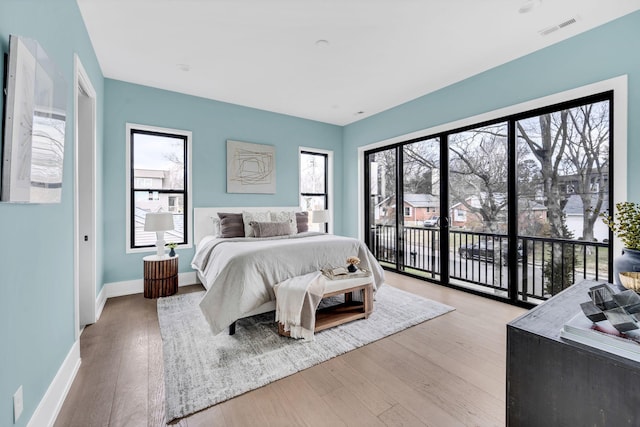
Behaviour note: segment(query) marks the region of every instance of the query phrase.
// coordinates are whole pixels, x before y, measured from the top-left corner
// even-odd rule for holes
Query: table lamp
[[[330,219],[329,216],[329,211],[327,210],[313,210],[312,212],[311,210],[310,221],[311,223],[322,224],[328,223]]]
[[[156,244],[157,248],[157,256],[161,257],[164,256],[165,247],[164,232],[170,230],[174,230],[173,214],[169,213],[146,213],[144,231],[156,231],[157,240]]]

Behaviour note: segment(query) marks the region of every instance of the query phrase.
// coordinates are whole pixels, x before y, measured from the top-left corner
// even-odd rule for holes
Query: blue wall
[[[356,159],[357,147],[364,145],[624,74],[629,75],[629,99],[628,156],[630,164],[639,157],[640,111],[640,11],[606,25],[343,128],[282,115],[111,80],[103,78],[75,0],[0,0],[0,48],[7,52],[9,33],[37,39],[60,68],[68,84],[68,116],[62,203],[53,205],[22,205],[0,204],[0,234],[4,248],[0,263],[0,425],[12,425],[12,395],[21,384],[24,388],[25,410],[17,425],[25,426],[74,342],[73,249],[73,52],[78,53],[98,94],[98,153],[102,154],[98,167],[98,292],[104,283],[141,279],[141,254],[125,255],[125,123],[130,122],[193,131],[193,206],[293,205],[298,203],[298,147],[302,145],[335,151],[335,233],[357,234],[357,200],[342,190],[343,183],[357,183],[358,175],[353,161],[342,162],[343,158]],[[226,194],[226,139],[276,145],[278,192],[274,195]],[[628,179],[629,199],[640,200],[640,188],[632,184],[640,179],[640,170],[630,167]],[[181,251],[181,271],[189,271],[188,264],[193,251]]]
[[[104,221],[105,243],[104,247],[105,283],[115,282],[142,278],[142,257],[150,253],[126,255],[125,231],[126,222],[125,161],[125,126],[126,122],[192,131],[193,140],[192,157],[193,207],[214,206],[298,206],[298,155],[300,146],[334,150],[335,188],[335,213],[342,213],[342,127],[322,123],[148,87],[105,79],[105,145],[103,161],[104,173]],[[276,149],[277,193],[273,195],[261,194],[226,194],[226,139],[274,145]],[[194,250],[180,250],[180,272],[192,271],[189,266]],[[335,232],[340,233],[342,225],[340,215],[336,215]]]
[[[345,127],[343,137],[345,158],[355,158],[358,147],[487,112],[618,76],[628,74],[629,103],[628,112],[628,159],[638,159],[640,154],[640,89],[640,12],[635,12],[610,23],[442,89]],[[357,235],[357,200],[345,198],[343,205],[343,230],[351,230],[350,235]],[[640,187],[632,184],[640,181],[640,170],[630,166],[628,177],[628,199],[640,201]],[[343,175],[345,182],[357,182],[357,170],[346,163]]]
[[[38,40],[62,72],[67,84],[67,117],[62,200],[60,204],[36,205],[0,204],[0,240],[4,249],[0,261],[0,374],[0,426],[13,426],[13,394],[21,384],[24,391],[24,411],[16,426],[26,425],[75,341],[73,264],[74,204],[73,196],[74,122],[73,82],[74,70],[74,53],[78,54],[98,94],[98,150],[101,150],[102,120],[103,77],[75,0],[38,1],[20,0],[1,0],[0,5],[0,51],[7,52],[10,33]],[[99,263],[98,282],[102,283],[101,263]],[[5,61],[0,56],[0,66]]]

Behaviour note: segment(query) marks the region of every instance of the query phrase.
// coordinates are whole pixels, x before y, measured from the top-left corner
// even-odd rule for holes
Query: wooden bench
[[[356,320],[368,318],[373,310],[373,278],[370,276],[345,279],[328,279],[322,276],[326,283],[323,299],[340,294],[344,294],[345,298],[344,302],[339,304],[316,310],[315,332],[316,332]],[[278,331],[280,335],[289,336],[289,332],[285,332],[282,324],[278,322]],[[362,301],[355,301],[352,293],[362,291]]]

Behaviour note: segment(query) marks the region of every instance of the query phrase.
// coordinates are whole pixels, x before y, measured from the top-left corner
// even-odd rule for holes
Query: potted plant
[[[169,256],[172,257],[176,256],[175,249],[178,245],[177,243],[167,243],[165,246],[169,248],[170,248]]]
[[[357,271],[357,266],[360,262],[359,258],[355,256],[349,256],[346,261],[348,265],[347,270],[352,273],[353,273]]]
[[[613,234],[621,240],[624,246],[621,256],[617,257],[614,261],[614,280],[616,284],[638,291],[640,287],[636,287],[635,283],[638,278],[640,270],[640,204],[632,202],[622,202],[616,204],[616,213],[614,218],[606,213],[601,213],[600,216],[605,224],[609,227]],[[633,272],[637,274],[626,274]]]

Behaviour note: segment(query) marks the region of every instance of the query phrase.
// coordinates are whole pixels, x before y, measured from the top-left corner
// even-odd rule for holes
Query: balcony
[[[399,252],[396,248],[395,225],[376,225],[371,229],[370,249],[383,266],[428,279],[447,281],[441,275],[441,262],[448,262],[449,268],[448,283],[507,298],[510,265],[507,239],[506,235],[449,229],[449,245],[445,260],[440,250],[440,232],[439,228],[404,227]],[[518,300],[535,304],[544,301],[567,287],[584,279],[608,280],[609,250],[607,243],[565,239],[519,236],[517,240],[516,257],[517,263],[513,267],[518,269]]]

